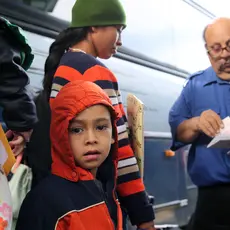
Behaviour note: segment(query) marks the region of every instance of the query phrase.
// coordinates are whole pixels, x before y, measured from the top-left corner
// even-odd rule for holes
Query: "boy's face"
[[[76,164],[82,168],[90,170],[94,175],[96,170],[103,162],[107,157],[110,151],[111,146],[114,142],[112,135],[112,129],[111,118],[110,114],[108,110],[105,106],[101,105],[96,105],[86,109],[79,114],[70,122],[69,129],[69,139],[71,148],[73,152]]]

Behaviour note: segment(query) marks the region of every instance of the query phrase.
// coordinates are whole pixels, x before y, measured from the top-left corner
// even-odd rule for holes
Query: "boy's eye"
[[[105,130],[109,127],[106,125],[98,125],[97,128],[99,131]]]
[[[70,128],[69,130],[71,133],[78,134],[82,132],[84,130],[81,128]]]

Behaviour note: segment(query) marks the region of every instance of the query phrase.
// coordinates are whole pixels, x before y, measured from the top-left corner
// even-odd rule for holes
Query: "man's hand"
[[[137,229],[142,230],[156,230],[154,226],[154,222],[152,221],[150,222],[144,223],[140,225],[139,225]]]
[[[26,144],[25,140],[22,136],[18,135],[14,135],[14,136],[13,140],[9,142],[10,145],[13,152],[15,156],[17,156],[21,153],[22,153]]]
[[[9,143],[13,152],[15,156],[17,156],[22,153],[26,145],[26,142],[28,142],[32,133],[32,130],[25,132],[17,133],[10,130],[6,132],[6,137],[9,139],[11,139],[11,141],[9,141]]]
[[[15,156],[18,156],[23,150],[26,143],[24,137],[20,135],[16,135],[15,133],[10,130],[9,129],[6,133],[6,137],[9,139],[11,139],[11,141],[9,141],[9,144]]]
[[[220,129],[224,128],[224,125],[220,117],[217,113],[212,110],[207,110],[203,112],[202,112],[199,118],[198,125],[197,123],[197,128],[208,136],[213,137],[217,135],[220,131]]]

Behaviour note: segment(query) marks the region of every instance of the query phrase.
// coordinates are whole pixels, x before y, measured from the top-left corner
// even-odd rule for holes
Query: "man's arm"
[[[191,105],[192,101],[190,97],[194,91],[190,90],[190,84],[188,83],[177,100],[174,104],[170,111],[169,116],[169,122],[171,129],[173,140],[173,144],[171,148],[175,150],[187,144],[191,143],[202,133],[206,134],[207,136],[212,137],[219,133],[220,129],[223,128],[223,123],[219,115],[215,112],[211,110],[205,110],[198,116],[192,117],[191,109]]]
[[[203,133],[210,137],[213,137],[217,135],[224,126],[223,122],[218,114],[212,110],[204,110],[199,117],[195,117],[183,122],[178,126],[177,135],[178,140],[182,142],[193,142],[197,137],[200,133]]]
[[[199,134],[197,127],[198,122],[199,118],[198,117],[194,117],[193,119],[192,115],[190,105],[187,101],[188,101],[189,91],[189,81],[188,84],[183,89],[180,95],[172,107],[169,113],[169,124],[170,124],[173,141],[172,147],[171,148],[172,150],[176,150],[181,147],[187,144],[191,143],[196,139]]]
[[[34,126],[37,121],[35,105],[28,91],[27,86],[29,84],[29,80],[27,75],[23,68],[20,66],[21,60],[20,62],[21,57],[20,52],[9,44],[4,35],[4,31],[1,30],[0,33],[0,104],[3,108],[3,116],[8,128],[14,131],[19,132],[23,132],[31,130]]]
[[[200,132],[199,127],[199,117],[196,117],[185,120],[178,126],[177,133],[177,140],[181,142],[188,143],[192,143],[198,136]]]

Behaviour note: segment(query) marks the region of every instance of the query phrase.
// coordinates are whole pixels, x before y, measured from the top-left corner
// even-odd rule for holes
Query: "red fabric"
[[[69,230],[71,229],[76,230],[74,229],[81,230],[97,230],[96,226],[100,226],[100,230],[114,230],[114,225],[111,219],[108,211],[105,204],[104,203],[93,207],[88,208],[83,211],[74,211],[67,214],[59,220],[59,221],[56,228],[58,230]],[[119,222],[117,227],[116,230],[122,230],[122,224],[123,223]],[[120,221],[122,219],[121,212],[119,212],[119,216]],[[107,216],[101,214],[105,212]]]
[[[64,86],[51,104],[51,126],[50,131],[52,147],[52,157],[53,161],[52,168],[52,173],[58,176],[74,182],[88,180],[94,180],[92,174],[88,171],[76,166],[74,160],[73,154],[69,145],[68,130],[69,123],[75,116],[88,107],[98,104],[103,104],[110,108],[113,118],[113,129],[116,129],[116,121],[117,115],[108,97],[102,89],[92,82],[82,81],[72,81]],[[94,230],[95,226],[99,226],[101,230],[114,230],[114,225],[104,201],[103,203],[92,205],[91,207],[87,207],[81,210],[74,210],[59,218],[55,229],[60,230],[78,229],[79,230]],[[118,218],[116,230],[122,230],[122,217],[119,203],[116,200],[117,206],[117,212]],[[114,154],[114,164],[117,165],[117,153],[118,147],[115,147],[113,154]],[[117,144],[117,137],[114,138]],[[86,199],[85,196],[79,199]],[[116,181],[116,174],[114,179]]]
[[[75,165],[74,157],[69,144],[68,131],[69,123],[75,116],[88,107],[98,104],[103,104],[110,108],[111,111],[113,111],[114,122],[113,126],[116,130],[116,114],[111,103],[109,99],[102,89],[95,84],[90,82],[84,81],[72,81],[63,87],[51,105],[51,122],[50,133],[52,146],[51,147],[53,164],[52,162],[52,173],[56,175],[64,178],[71,181],[86,180],[90,180],[94,179],[91,173]],[[113,154],[117,154],[117,150],[116,152]],[[115,156],[115,160],[118,155]]]

